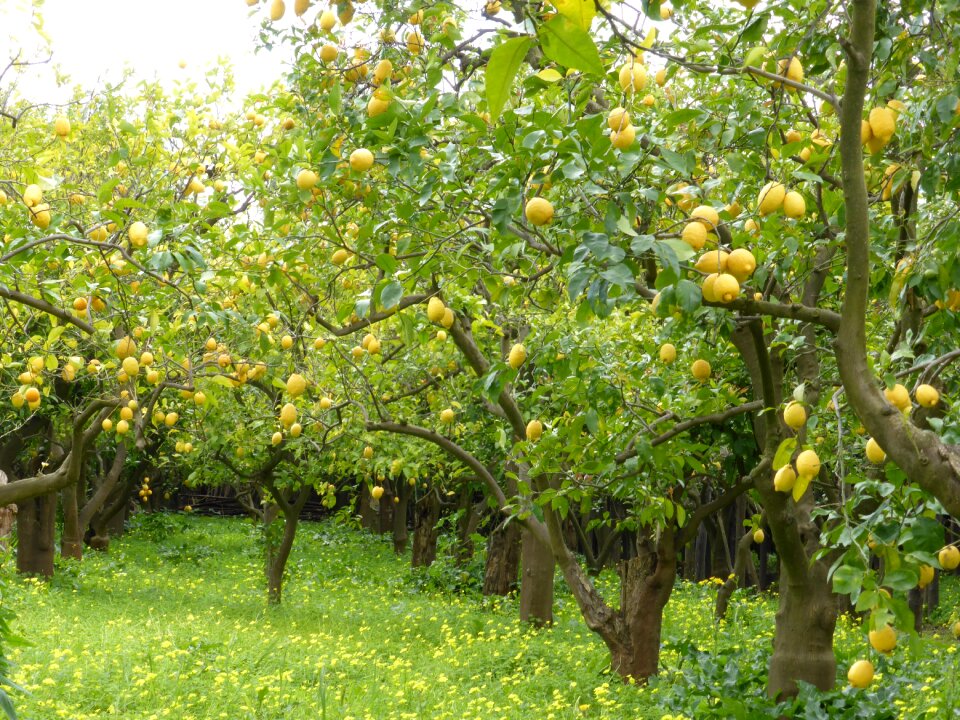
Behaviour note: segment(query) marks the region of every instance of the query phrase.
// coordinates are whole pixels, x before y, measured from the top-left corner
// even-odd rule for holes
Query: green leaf
[[[797,442],[795,438],[788,438],[782,441],[776,452],[773,462],[773,469],[778,470],[785,466],[789,463],[792,456],[796,448]]]
[[[604,68],[595,43],[586,31],[560,14],[540,26],[538,35],[544,54],[553,61],[565,67],[577,69],[591,74],[604,75]]]
[[[858,594],[861,587],[864,573],[862,569],[846,565],[838,568],[832,577],[833,591],[840,594]]]
[[[493,49],[486,69],[485,90],[491,122],[497,119],[509,95],[516,74],[533,40],[530,36],[522,36],[508,39]]]
[[[383,308],[388,309],[397,305],[403,294],[403,289],[400,283],[396,281],[392,281],[383,288],[380,297],[380,303]]]
[[[589,30],[596,13],[596,8],[593,0],[551,0],[551,3],[556,7],[559,14],[566,18],[574,24],[584,30]]]

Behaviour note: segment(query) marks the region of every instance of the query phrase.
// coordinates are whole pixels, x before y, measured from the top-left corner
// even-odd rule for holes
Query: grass
[[[22,717],[38,720],[149,719],[430,719],[762,717],[774,712],[763,696],[763,674],[772,635],[774,605],[771,598],[740,593],[732,603],[729,621],[719,626],[712,619],[713,585],[680,583],[666,611],[664,673],[648,687],[627,686],[607,673],[608,653],[600,640],[586,629],[570,596],[558,587],[556,626],[539,632],[518,625],[516,599],[484,599],[472,592],[452,592],[435,586],[454,575],[442,565],[426,577],[394,557],[388,540],[335,525],[303,523],[292,558],[282,607],[266,608],[257,530],[243,521],[167,515],[146,518],[106,554],[89,553],[82,563],[63,562],[53,583],[16,579],[5,563],[6,602],[18,612],[15,630],[33,644],[10,652],[18,666],[13,677],[31,692],[16,700]],[[957,644],[942,634],[899,648],[890,659],[874,659],[884,676],[867,691],[840,690],[816,701],[838,709],[804,717],[959,717]],[[861,630],[844,619],[837,628],[837,652],[842,675],[851,660],[868,652]],[[945,607],[957,608],[957,586],[944,586]]]

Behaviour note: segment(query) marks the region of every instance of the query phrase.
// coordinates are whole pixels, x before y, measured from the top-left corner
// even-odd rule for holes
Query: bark
[[[360,481],[360,489],[359,508],[362,528],[378,533],[380,532],[379,501],[373,499],[370,493],[370,489],[365,481]]]
[[[399,477],[395,482],[395,496],[396,500],[394,504],[392,522],[392,533],[394,550],[397,555],[402,555],[406,550],[409,536],[407,523],[408,517],[408,509],[410,494],[410,486]]]
[[[17,553],[17,569],[21,574],[52,577],[54,573],[55,525],[57,497],[55,492],[20,501],[17,519],[18,538]]]
[[[432,487],[423,497],[417,505],[417,518],[414,533],[411,561],[411,567],[429,567],[436,558],[438,533],[437,524],[439,520],[441,506],[436,490]]]
[[[647,678],[658,672],[663,612],[674,587],[677,571],[675,540],[673,530],[664,530],[656,542],[646,540],[639,545],[637,556],[621,564],[621,611],[625,619],[627,644],[616,651],[611,647],[611,665],[613,670],[626,677]]]
[[[851,0],[848,6],[850,15],[849,36],[844,42],[848,70],[840,116],[841,124],[840,151],[846,222],[845,242],[847,278],[838,334],[834,346],[839,372],[848,400],[869,433],[908,477],[940,500],[946,510],[955,517],[960,517],[960,453],[956,446],[946,445],[934,432],[912,426],[900,412],[886,401],[867,360],[866,323],[870,285],[870,232],[867,191],[864,177],[863,154],[859,136],[874,44],[876,0]]]
[[[280,604],[282,597],[282,589],[286,565],[295,539],[301,513],[310,493],[310,487],[303,487],[292,502],[278,497],[278,505],[284,520],[280,542],[275,546],[268,542],[266,564],[266,573],[268,588],[268,604]],[[268,536],[269,538],[269,527],[267,527]]]
[[[553,607],[555,563],[552,551],[528,531],[524,529],[521,533],[521,573],[520,596],[520,621],[539,626],[551,625],[553,621]]]
[[[127,455],[127,446],[121,442],[118,446],[110,468],[89,499],[80,511],[78,521],[80,527],[83,531],[88,527],[93,517],[101,511],[116,487],[121,477]]]
[[[805,680],[823,691],[833,688],[836,675],[836,660],[833,650],[833,638],[837,614],[837,605],[827,578],[827,569],[822,561],[809,566],[808,572],[796,574],[787,563],[781,565],[780,593],[774,638],[774,650],[769,667],[768,692],[771,696],[777,698],[795,695],[797,691],[797,680]]]
[[[63,528],[61,538],[61,556],[70,557],[82,561],[83,553],[83,534],[79,519],[78,501],[77,497],[78,491],[77,485],[70,485],[61,490],[61,502],[63,514]]]
[[[483,595],[496,595],[505,596],[514,591],[517,587],[520,562],[520,541],[521,533],[520,526],[516,523],[511,522],[499,526],[493,530],[488,539],[483,589]]]
[[[733,571],[718,591],[715,609],[715,615],[717,619],[725,619],[730,598],[737,587],[743,584],[742,578],[750,571],[755,578],[756,571],[753,565],[752,556],[753,531],[751,530],[742,535],[737,544],[736,555]]]

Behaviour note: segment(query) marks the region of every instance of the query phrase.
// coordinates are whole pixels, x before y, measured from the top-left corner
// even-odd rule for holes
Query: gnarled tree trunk
[[[483,595],[496,595],[505,596],[517,588],[520,559],[520,542],[521,532],[520,527],[517,523],[509,522],[500,525],[493,530],[488,538],[483,590]]]
[[[410,487],[401,477],[394,480],[395,499],[392,520],[392,534],[394,550],[397,555],[402,555],[406,550],[409,536],[407,524]]]
[[[520,621],[542,626],[552,624],[553,620],[553,606],[555,561],[551,548],[539,540],[530,531],[525,530],[521,531],[521,568]]]
[[[18,537],[17,556],[17,570],[22,574],[52,577],[54,572],[55,527],[57,494],[53,492],[20,501],[17,519]]]
[[[417,505],[417,517],[414,532],[411,562],[411,567],[430,566],[436,558],[438,533],[437,525],[440,516],[441,506],[436,489],[431,488],[422,498]]]
[[[61,502],[63,513],[63,529],[61,537],[61,556],[70,557],[82,561],[83,551],[83,533],[79,521],[78,498],[77,500],[78,490],[77,485],[69,485],[61,490]]]
[[[286,500],[281,501],[280,509],[283,519],[283,530],[279,543],[273,544],[270,540],[269,524],[265,529],[268,537],[265,571],[268,587],[268,603],[273,604],[280,604],[282,597],[282,589],[286,565],[295,539],[301,512],[310,494],[310,487],[304,487],[299,492],[296,498],[292,503]],[[277,514],[274,510],[272,519],[276,518]]]

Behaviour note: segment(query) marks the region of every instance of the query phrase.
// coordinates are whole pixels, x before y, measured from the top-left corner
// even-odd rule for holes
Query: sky
[[[54,62],[71,77],[67,88],[58,89],[52,68],[43,68],[31,73],[28,82],[20,81],[20,92],[32,100],[57,103],[66,101],[71,95],[70,88],[79,83],[87,90],[102,87],[104,80],[118,80],[125,65],[134,68],[136,78],[149,79],[159,78],[168,86],[179,80],[198,78],[221,57],[229,59],[235,70],[239,96],[268,85],[282,74],[282,59],[278,53],[254,55],[255,38],[268,3],[260,2],[253,18],[245,0],[45,0],[40,7],[44,30],[50,38]],[[0,0],[0,70],[17,48],[36,46],[36,34],[29,29],[35,9],[33,0]],[[186,62],[186,68],[178,67],[181,60]]]

